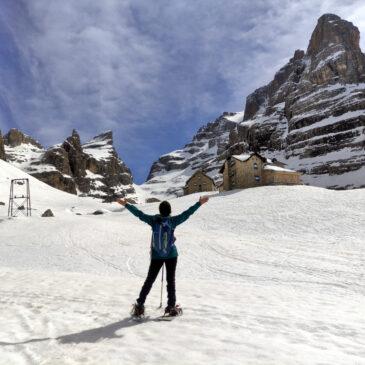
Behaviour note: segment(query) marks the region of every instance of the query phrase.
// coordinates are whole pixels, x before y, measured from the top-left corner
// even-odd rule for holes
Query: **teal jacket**
[[[125,206],[131,213],[137,217],[142,221],[148,224],[152,227],[161,216],[159,215],[149,215],[144,213],[135,206],[127,203]],[[170,221],[173,229],[184,222],[202,205],[198,202],[180,214],[176,216],[172,216]],[[178,256],[178,252],[176,247],[174,243],[169,255],[166,257],[161,257],[154,251],[151,246],[151,259],[159,259],[174,258]]]

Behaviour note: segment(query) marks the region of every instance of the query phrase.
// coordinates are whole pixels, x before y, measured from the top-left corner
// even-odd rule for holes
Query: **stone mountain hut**
[[[209,191],[214,191],[216,190],[216,186],[213,179],[202,172],[204,171],[198,170],[186,181],[186,184],[184,188],[184,195],[186,195],[198,192]]]
[[[295,171],[284,168],[282,163],[274,163],[257,153],[234,155],[227,158],[220,171],[223,175],[223,190],[225,191],[235,189],[240,189],[268,185],[296,185],[301,184],[300,177],[300,173]]]

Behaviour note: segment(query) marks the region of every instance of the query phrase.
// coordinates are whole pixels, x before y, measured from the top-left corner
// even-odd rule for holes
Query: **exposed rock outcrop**
[[[102,210],[97,210],[92,213],[94,215],[103,215],[104,213],[104,211]]]
[[[320,85],[327,84],[332,81],[348,83],[352,83],[365,82],[365,58],[359,46],[360,38],[360,32],[353,24],[333,14],[326,14],[319,18],[318,23],[312,35],[307,51],[307,57],[310,61],[310,66],[309,71],[304,78],[314,84]]]
[[[17,129],[13,128],[9,130],[9,132],[4,136],[4,140],[5,144],[11,147],[16,147],[21,145],[22,144],[28,144],[32,145],[41,149],[43,148],[41,144],[29,136],[28,136]]]
[[[3,137],[6,159],[7,161],[15,166],[28,172],[34,171],[38,170],[38,166],[43,155],[45,150],[40,143],[16,129],[12,129]],[[51,167],[47,166],[46,169],[53,168]]]
[[[70,176],[66,176],[56,170],[52,171],[32,172],[29,172],[31,175],[49,185],[63,191],[73,194],[77,194],[77,186],[74,180]]]
[[[60,190],[73,194],[77,194],[77,185],[75,180],[72,175],[67,152],[59,145],[50,148],[44,152],[39,160],[33,163],[33,169],[36,164],[37,168],[31,173],[33,176],[46,183]],[[45,165],[49,167],[48,169],[44,169]]]
[[[72,174],[76,177],[81,177],[85,176],[86,163],[86,159],[81,146],[80,136],[76,130],[73,130],[71,136],[66,139],[62,145],[62,148],[67,152],[68,156],[69,163]]]
[[[45,217],[54,217],[54,215],[51,209],[48,209],[40,216]]]
[[[113,139],[112,132],[107,132],[95,137],[89,142],[82,145],[78,132],[74,129],[71,135],[61,144],[45,149],[40,144],[30,137],[17,130],[13,129],[4,137],[6,155],[9,162],[44,182],[56,188],[70,193],[101,198],[105,200],[113,200],[117,197],[121,197],[135,194],[131,172],[118,155],[113,146]]]
[[[6,160],[5,150],[4,145],[4,141],[0,130],[0,159],[5,160]]]
[[[108,131],[97,136],[87,143],[86,143],[81,146],[86,157],[86,170],[87,174],[86,178],[89,182],[91,189],[99,189],[99,191],[104,192],[105,199],[109,201],[121,196],[135,193],[131,171],[119,157],[113,145],[113,136],[111,131]]]
[[[80,136],[76,130],[73,130],[71,136],[66,139],[62,145],[62,148],[66,151],[71,172],[71,177],[72,175],[78,188],[82,193],[87,193],[90,189],[89,181],[85,178],[86,174],[87,157],[83,151],[81,144]]]

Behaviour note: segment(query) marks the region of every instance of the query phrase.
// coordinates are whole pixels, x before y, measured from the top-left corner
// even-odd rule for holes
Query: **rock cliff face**
[[[244,121],[238,126],[239,139],[247,142],[250,149],[258,150],[270,157],[276,157],[286,162],[289,166],[302,172],[304,183],[332,188],[348,188],[365,186],[365,57],[359,46],[359,31],[355,26],[335,15],[327,14],[320,18],[311,38],[307,51],[296,51],[294,57],[276,75],[272,82],[256,91],[247,98]]]
[[[42,148],[41,144],[29,136],[28,136],[24,134],[18,130],[13,128],[14,129],[10,129],[8,133],[4,136],[4,140],[5,144],[11,147],[16,147],[21,145],[22,144],[28,144],[34,146],[38,148]]]
[[[6,160],[5,152],[4,141],[0,130],[0,159],[5,160]]]
[[[209,159],[205,160],[197,154],[192,156],[188,153],[190,143],[183,150],[175,151],[162,157],[152,165],[151,173],[143,187],[149,187],[156,183],[158,174],[159,190],[177,194],[181,193],[180,187],[195,170],[203,167],[219,181],[217,164],[227,155],[253,151],[259,152],[269,158],[274,158],[285,163],[288,167],[303,172],[303,183],[312,185],[338,189],[365,187],[365,56],[361,51],[359,44],[360,35],[358,29],[352,24],[333,14],[325,14],[319,20],[310,40],[307,51],[297,50],[287,64],[279,70],[269,84],[258,89],[247,97],[243,120],[237,119],[234,127],[230,130],[228,118],[220,118],[220,127],[207,136],[204,144],[209,145],[211,139],[221,139],[226,145],[210,153]],[[179,184],[176,184],[176,176],[179,176]],[[200,130],[193,141],[197,140]]]
[[[132,195],[136,192],[133,187],[133,181],[131,171],[119,157],[113,146],[113,139],[112,132],[110,131],[94,137],[91,141],[81,146],[86,157],[86,169],[87,175],[86,177],[89,182],[90,187],[92,191],[98,190],[104,192],[107,200],[120,196]]]
[[[135,195],[131,173],[127,166],[120,159],[113,146],[113,139],[112,132],[107,132],[95,137],[89,142],[82,145],[78,134],[76,130],[61,144],[46,149],[33,139],[14,129],[4,136],[5,150],[7,161],[51,186],[70,193],[101,198],[108,201],[113,200],[117,197]]]

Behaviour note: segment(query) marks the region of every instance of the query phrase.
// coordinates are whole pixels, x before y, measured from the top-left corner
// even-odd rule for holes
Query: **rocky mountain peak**
[[[46,150],[32,138],[13,128],[4,138],[0,135],[0,159],[6,160],[12,164],[44,182],[54,187],[67,192],[84,196],[91,196],[111,200],[121,196],[134,196],[133,178],[130,170],[119,157],[113,146],[113,133],[109,131],[99,134],[87,143],[81,145],[79,133],[74,129],[69,137],[62,143],[51,147]]]
[[[113,143],[113,132],[111,131],[107,131],[100,134],[95,137],[94,136],[94,140],[98,140],[107,142],[107,143],[112,145]]]
[[[244,120],[249,120],[259,112],[263,108],[269,107],[278,103],[284,102],[287,96],[296,86],[300,81],[306,66],[305,59],[305,53],[301,50],[296,50],[293,56],[286,65],[281,68],[275,75],[273,81],[266,85],[256,90],[246,98]],[[269,113],[271,110],[267,108],[266,113]]]
[[[112,146],[113,146],[113,135],[112,131],[106,131],[92,138],[90,141],[83,145],[85,147],[86,145],[95,147],[99,147],[107,145]]]
[[[86,161],[87,159],[85,155],[82,150],[80,137],[77,131],[74,129],[71,136],[66,139],[62,145],[62,147],[67,153],[70,166],[72,174],[75,178],[79,178],[81,179],[87,174],[85,173],[86,167]],[[78,182],[80,186],[84,185],[80,182]]]
[[[318,86],[339,83],[358,83],[365,82],[365,56],[361,51],[359,44],[359,30],[351,23],[342,19],[336,15],[330,14],[324,14],[319,20],[310,40],[307,52],[297,49],[289,62],[278,71],[270,83],[256,90],[247,97],[246,101],[244,121],[261,114],[270,115],[275,112],[274,105],[286,102],[286,112],[291,98],[296,98],[298,94],[303,94],[313,90]],[[290,118],[290,114],[285,115]]]
[[[71,147],[77,151],[81,151],[82,150],[81,146],[81,142],[79,134],[74,128],[70,137],[66,138],[62,146],[66,151],[69,151]]]
[[[305,51],[303,50],[298,50],[300,49],[296,50],[295,51],[294,56],[291,58],[289,62],[294,62],[300,60],[302,60],[305,56]]]
[[[73,129],[72,132],[71,136],[77,138],[79,138],[79,134],[76,129]]]
[[[365,82],[365,57],[360,48],[360,33],[357,27],[350,22],[342,19],[336,15],[330,14],[325,14],[319,18],[316,28],[312,34],[306,54],[309,68],[303,78],[317,85],[322,85],[330,82],[332,83],[340,81],[351,83]]]
[[[8,133],[3,137],[5,145],[7,145],[11,147],[16,147],[24,143],[25,144],[30,144],[37,147],[41,149],[43,148],[41,144],[29,136],[14,128],[11,128]]]
[[[359,42],[360,40],[360,33],[357,27],[352,24],[352,23],[342,19],[338,16],[333,14],[323,14],[318,20],[316,27],[313,32],[311,37],[307,51],[308,56],[315,56],[329,46],[338,45],[355,50],[360,50]]]

